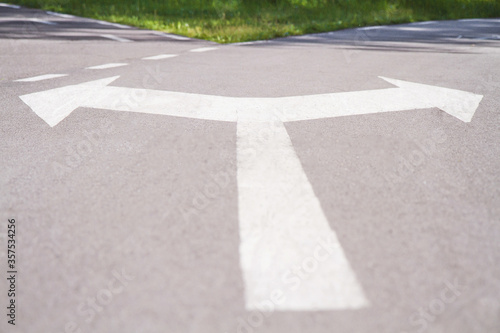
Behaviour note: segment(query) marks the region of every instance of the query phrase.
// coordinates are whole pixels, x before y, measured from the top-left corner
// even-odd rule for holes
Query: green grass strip
[[[273,0],[171,0],[167,1],[153,0],[8,0],[9,2],[25,6],[98,19],[197,38],[223,43],[229,43],[269,39],[279,37],[365,26],[433,20],[442,20],[466,18],[487,18],[500,17],[500,0],[494,0]]]

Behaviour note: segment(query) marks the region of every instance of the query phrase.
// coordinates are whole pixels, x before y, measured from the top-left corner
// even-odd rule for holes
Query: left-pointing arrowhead
[[[428,85],[409,82],[382,77],[379,77],[390,83],[408,91],[413,95],[425,102],[430,106],[436,107],[465,122],[470,122],[483,97],[484,96],[464,91]]]
[[[119,76],[108,78],[53,89],[25,95],[20,96],[21,100],[25,103],[41,118],[52,127],[56,125],[74,110],[81,106],[85,106],[85,103],[93,98],[97,93],[103,87],[116,80]]]

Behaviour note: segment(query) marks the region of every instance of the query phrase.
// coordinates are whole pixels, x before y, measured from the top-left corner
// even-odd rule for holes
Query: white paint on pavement
[[[118,76],[19,96],[33,111],[51,126],[55,126],[77,108],[83,107],[223,121],[237,122],[237,170],[240,235],[240,261],[245,287],[245,305],[248,310],[312,311],[361,308],[369,304],[334,232],[330,227],[320,204],[295,152],[282,122],[437,107],[465,122],[470,122],[483,96],[462,91],[384,78],[399,88],[305,96],[270,98],[237,98],[109,86]],[[276,293],[280,294],[281,302],[276,302]]]
[[[482,40],[498,40],[500,39],[500,35],[490,35],[492,36],[482,37],[473,37],[469,39]]]
[[[78,107],[85,107],[107,109],[118,111],[136,112],[211,120],[228,121],[236,121],[233,100],[218,96],[212,96],[144,89],[107,86],[120,76],[108,78],[54,89],[43,92],[29,94],[19,97],[51,126],[55,126]],[[141,104],[135,101],[140,98]]]
[[[432,108],[436,107],[465,122],[470,122],[483,96],[468,92],[386,78],[381,78],[398,87],[393,88],[303,96],[268,98],[246,98],[206,95],[122,87],[106,86],[118,78],[118,76],[44,91],[21,96],[22,101],[30,100],[30,107],[43,119],[52,126],[56,125],[51,117],[45,118],[46,114],[40,111],[50,104],[51,114],[62,109],[56,104],[62,100],[58,98],[66,94],[64,100],[73,97],[74,91],[91,89],[95,94],[87,99],[77,98],[81,106],[123,111],[158,114],[210,120],[229,121],[268,122],[270,113],[283,122],[307,120],[376,113]],[[113,63],[89,67],[87,69],[102,69],[128,65],[124,63]],[[130,100],[131,96],[143,96],[144,103],[127,103],[117,104],[116,100],[125,101]],[[74,110],[64,110],[64,115],[56,115],[55,118],[62,120]]]
[[[216,47],[204,47],[202,48],[198,48],[190,50],[190,52],[205,52],[219,49]]]
[[[240,243],[240,261],[245,287],[246,310],[262,310],[273,299],[276,292],[283,292],[282,301],[274,304],[273,309],[280,311],[313,311],[361,308],[369,304],[347,260],[335,233],[331,229],[319,202],[297,156],[283,123],[269,116],[269,123],[237,121],[237,170]]]
[[[426,25],[430,24],[439,23],[436,21],[424,21],[420,22],[413,22],[410,24],[419,25]]]
[[[47,74],[43,75],[27,78],[15,80],[15,82],[32,82],[44,80],[61,77],[67,76],[69,74]]]
[[[36,18],[28,18],[27,20],[32,22],[37,23],[49,25],[57,25],[57,23],[55,22],[44,20],[43,20]]]
[[[15,9],[20,9],[21,7],[22,6],[8,4],[4,3],[0,3],[0,7],[5,7]]]
[[[383,28],[386,26],[370,26],[366,27],[359,28],[356,30],[371,30]]]
[[[75,16],[67,14],[60,13],[49,11],[47,11],[45,12],[49,15],[65,18],[75,18]]]
[[[105,69],[119,67],[129,65],[126,63],[110,63],[106,64],[100,65],[88,67],[85,69]]]
[[[105,38],[121,42],[134,42],[131,40],[126,38],[120,37],[114,35],[108,34],[101,34],[100,36],[104,38]]]
[[[123,29],[127,29],[132,28],[129,26],[105,21],[97,20],[91,20],[97,23],[102,25],[111,26]]]
[[[270,43],[270,40],[262,40],[258,41],[251,41],[247,42],[231,43],[231,46],[248,45],[255,45],[259,44]]]
[[[399,88],[393,88],[339,93],[303,96],[297,96],[276,98],[274,108],[280,110],[280,119],[285,122],[318,119],[333,117],[368,114],[431,108],[436,107],[465,122],[470,122],[483,96],[463,91],[380,77]],[[256,118],[255,112],[252,117]]]
[[[191,38],[183,36],[172,34],[166,33],[159,31],[153,31],[152,34],[156,35],[173,39],[178,40],[190,40]]]
[[[171,58],[178,56],[179,55],[173,54],[161,54],[159,55],[147,57],[142,58],[142,60],[160,60],[164,59]]]

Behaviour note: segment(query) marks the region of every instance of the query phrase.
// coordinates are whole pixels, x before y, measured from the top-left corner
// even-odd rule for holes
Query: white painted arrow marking
[[[273,300],[277,291],[283,292],[282,302],[273,305],[274,309],[286,311],[328,310],[348,308],[352,309],[367,306],[368,302],[334,232],[330,227],[321,206],[293,148],[283,122],[436,107],[465,122],[470,122],[483,96],[462,91],[384,78],[399,88],[317,95],[274,98],[236,98],[109,86],[118,76],[105,79],[24,95],[20,97],[35,113],[51,126],[55,126],[78,107],[85,107],[212,120],[237,122],[238,195],[240,228],[240,260],[245,286],[246,309],[260,309]],[[266,132],[267,139],[263,139],[262,131]],[[145,102],[136,103],[138,99]]]
[[[33,77],[26,78],[22,79],[14,80],[14,82],[32,82],[50,79],[55,78],[63,77],[69,75],[67,74],[44,74],[46,75],[41,75]]]
[[[246,309],[250,310],[266,308],[266,304],[273,300],[275,293],[283,293],[283,302],[272,304],[274,309],[282,311],[306,311],[362,308],[368,304],[363,292],[336,236],[335,232],[331,229],[319,202],[297,156],[283,123],[278,121],[267,127],[260,122],[237,121],[237,169],[240,241],[240,262],[244,277]]]
[[[25,95],[20,97],[38,115],[51,126],[55,126],[78,107],[84,107],[166,115],[220,121],[253,121],[268,122],[273,116],[284,122],[376,113],[431,108],[436,107],[465,122],[470,122],[483,96],[463,91],[437,87],[398,80],[382,78],[399,87],[384,89],[315,95],[272,98],[240,98],[184,93],[144,89],[107,86],[120,76],[108,78]],[[135,95],[146,102],[139,104],[133,102]]]

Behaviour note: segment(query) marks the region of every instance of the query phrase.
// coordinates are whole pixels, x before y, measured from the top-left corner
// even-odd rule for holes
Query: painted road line
[[[105,21],[97,20],[91,20],[99,24],[104,25],[111,26],[124,29],[130,29],[131,27],[129,26],[116,23],[109,22]]]
[[[88,67],[85,69],[105,69],[119,67],[129,65],[126,63],[110,63],[106,64],[100,65]]]
[[[418,25],[425,25],[437,23],[437,21],[425,21],[421,22],[413,22],[409,24]]]
[[[171,54],[161,54],[159,55],[147,57],[142,58],[142,60],[160,60],[170,58],[176,57],[179,55]]]
[[[0,3],[0,7],[5,7],[15,9],[20,9],[21,7],[22,6],[8,4],[4,3]]]
[[[219,49],[216,47],[205,47],[203,48],[198,48],[190,50],[190,52],[205,52]]]
[[[156,35],[173,39],[178,40],[190,40],[191,38],[183,36],[172,34],[165,33],[160,31],[152,31],[152,34]]]
[[[243,42],[235,43],[231,43],[231,46],[237,46],[252,45],[268,43],[270,43],[270,40],[261,40],[259,41],[253,41]]]
[[[398,88],[318,95],[272,98],[236,98],[133,88],[109,86],[118,76],[20,96],[21,100],[49,125],[55,126],[77,108],[82,107],[223,121],[237,122],[237,174],[240,232],[240,261],[245,287],[245,303],[247,309],[270,309],[269,302],[273,302],[272,308],[283,311],[311,311],[361,308],[369,304],[334,232],[330,227],[321,206],[295,152],[283,122],[437,107],[464,122],[471,120],[483,96],[462,91],[384,78]],[[281,293],[281,303],[274,302],[276,293]],[[139,100],[130,97],[138,96]]]
[[[67,116],[77,107],[87,107],[120,111],[147,113],[220,121],[231,121],[268,122],[270,113],[283,122],[318,119],[367,114],[434,108],[438,108],[465,122],[470,122],[483,96],[463,91],[386,78],[382,78],[398,88],[392,88],[303,96],[268,98],[248,98],[217,96],[123,87],[107,86],[120,76],[107,78],[19,96],[36,113],[52,127]],[[129,96],[143,96],[144,103],[116,103],[117,100],[129,100]],[[122,66],[128,64],[112,63],[88,68],[92,69],[101,69]],[[67,101],[73,99],[71,103],[59,106],[60,101]],[[75,95],[74,91],[82,91],[81,95]],[[85,96],[88,91],[91,97]]]
[[[49,15],[65,18],[74,18],[76,17],[72,15],[59,13],[50,11],[47,11],[45,12]]]
[[[482,40],[498,40],[500,39],[500,35],[492,35],[488,37],[473,37],[469,39]]]
[[[107,86],[120,76],[116,76],[81,84],[58,88],[47,91],[20,96],[23,101],[34,108],[35,112],[51,126],[54,126],[62,120],[78,107],[87,106],[93,108],[98,108],[132,112],[145,112],[153,114],[211,120],[228,121],[236,122],[237,118],[236,112],[234,112],[234,100],[225,97],[173,92],[145,89],[128,88]],[[132,96],[140,96],[142,103],[138,103],[133,100]]]
[[[317,95],[284,97],[275,100],[277,104],[275,108],[280,111],[280,119],[285,122],[328,118],[335,117],[421,109],[438,108],[465,122],[470,122],[483,96],[463,91],[381,77],[386,81],[398,87],[396,88],[370,90]],[[258,115],[254,114],[254,118]]]
[[[367,27],[357,28],[357,30],[371,30],[383,28],[386,26],[371,26]]]
[[[132,40],[124,38],[109,34],[101,34],[100,36],[104,38],[105,38],[121,42],[133,42]]]
[[[41,75],[39,76],[21,79],[16,80],[13,82],[32,82],[44,80],[61,77],[67,76],[69,74],[44,74],[46,75]]]
[[[49,25],[57,25],[57,23],[55,22],[48,21],[39,19],[37,18],[28,18],[30,19],[26,19],[32,22],[37,23]]]
[[[369,304],[336,236],[330,226],[291,142],[283,123],[270,119],[269,123],[237,121],[237,169],[240,245],[240,261],[245,287],[245,301],[247,310],[263,310],[277,292],[282,294],[282,301],[273,305],[274,309],[280,311],[314,311],[363,308]]]

